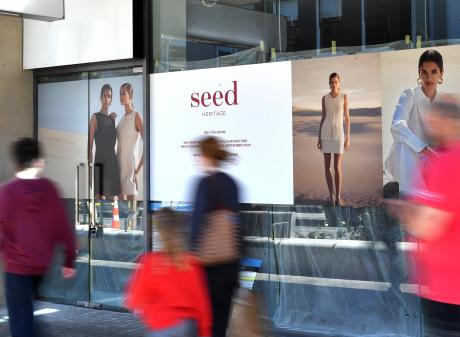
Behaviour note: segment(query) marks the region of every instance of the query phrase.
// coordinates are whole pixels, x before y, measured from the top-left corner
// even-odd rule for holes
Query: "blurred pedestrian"
[[[460,134],[460,108],[458,99],[451,97],[446,97],[441,101],[434,103],[430,112],[427,117],[428,132],[434,141],[435,151],[426,161],[421,170],[425,183],[412,189],[408,202],[402,202],[399,212],[402,222],[417,239],[419,249],[415,255],[416,279],[419,285],[419,294],[422,299],[422,307],[426,324],[425,336],[451,336],[460,334],[460,292],[458,288],[460,281]]]
[[[0,248],[5,266],[5,288],[10,330],[12,337],[36,337],[33,314],[33,298],[37,295],[40,282],[43,276],[50,267],[56,247],[61,244],[65,249],[65,262],[61,272],[64,278],[75,276],[74,264],[76,251],[75,235],[56,187],[49,179],[39,177],[45,163],[39,143],[29,138],[21,138],[12,145],[12,154],[17,170],[16,176],[0,188]]]
[[[125,304],[129,309],[140,314],[147,328],[147,337],[211,337],[211,312],[205,277],[200,262],[188,251],[184,236],[184,218],[169,208],[163,208],[154,214],[154,222],[157,227],[163,247],[160,252],[148,253],[141,257],[139,266],[128,285]]]
[[[229,158],[229,153],[223,149],[218,140],[213,137],[208,137],[200,141],[201,163],[205,176],[200,180],[196,192],[192,221],[191,238],[192,249],[197,252],[205,268],[211,301],[213,317],[212,337],[225,337],[228,324],[232,300],[235,290],[239,284],[238,279],[242,244],[241,227],[238,211],[239,205],[239,196],[238,187],[234,179],[220,169],[222,163]]]

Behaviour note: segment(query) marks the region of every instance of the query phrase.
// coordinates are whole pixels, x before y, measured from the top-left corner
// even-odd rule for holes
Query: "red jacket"
[[[43,275],[50,266],[57,245],[63,245],[65,249],[65,266],[73,267],[76,253],[75,232],[69,221],[62,201],[55,186],[48,180],[44,178],[30,179],[23,179],[15,178],[0,187],[0,250],[5,262],[5,271],[10,273],[26,275]]]
[[[145,324],[152,329],[162,329],[170,327],[185,319],[193,319],[197,321],[199,330],[199,336],[211,336],[211,313],[209,296],[202,268],[197,260],[190,255],[186,256],[186,266],[182,269],[172,264],[169,257],[160,252],[158,253],[147,253],[141,258],[139,266],[128,285],[125,303],[127,307],[133,311],[140,313]]]
[[[425,164],[422,171],[425,181],[425,186],[414,189],[411,196],[413,202],[451,214],[450,218],[444,226],[444,232],[439,237],[426,240],[418,240],[417,250],[414,254],[416,271],[415,280],[421,286],[417,288],[420,296],[439,302],[460,305],[460,208],[460,141],[451,144],[442,151],[437,158],[433,158]]]

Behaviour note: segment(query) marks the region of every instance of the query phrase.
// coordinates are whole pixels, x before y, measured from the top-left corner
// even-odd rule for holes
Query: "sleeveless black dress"
[[[96,148],[94,162],[94,189],[96,195],[111,196],[116,196],[121,194],[120,183],[120,176],[118,163],[115,151],[116,135],[115,121],[109,116],[99,112],[94,114],[97,122],[97,128],[94,137]]]

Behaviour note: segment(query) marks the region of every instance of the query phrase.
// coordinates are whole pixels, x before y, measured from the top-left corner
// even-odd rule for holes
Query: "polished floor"
[[[116,312],[96,309],[92,309],[46,302],[41,302],[36,302],[35,314],[40,332],[40,337],[113,337],[140,337],[144,336],[143,329],[138,319],[133,314],[124,312]],[[11,337],[8,328],[8,320],[7,313],[5,308],[0,308],[0,337]],[[291,333],[287,334],[283,331],[272,331],[268,337],[314,337],[302,334]]]

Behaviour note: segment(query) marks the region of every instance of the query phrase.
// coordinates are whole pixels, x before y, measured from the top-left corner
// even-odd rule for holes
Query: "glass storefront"
[[[293,146],[293,177],[293,202],[244,202],[241,207],[247,259],[257,264],[253,290],[263,295],[268,320],[279,336],[289,330],[308,336],[420,336],[422,321],[416,286],[411,280],[410,255],[418,249],[395,219],[388,215],[380,202],[385,192],[382,151],[386,155],[391,144],[382,139],[382,127],[395,103],[384,91],[398,80],[383,74],[393,67],[400,55],[391,53],[403,49],[402,66],[413,69],[422,47],[455,45],[460,37],[459,18],[460,6],[453,0],[151,0],[151,76],[163,76],[173,72],[292,61],[292,103],[289,107],[293,137],[287,141]],[[107,116],[96,119],[120,130],[126,106],[119,98],[124,83],[130,83],[135,94],[127,93],[140,117],[166,115],[169,111],[144,107],[144,97],[149,96],[150,103],[166,99],[174,106],[182,81],[178,76],[175,86],[161,92],[158,82],[150,82],[152,91],[145,92],[143,75],[131,68],[36,77],[38,138],[44,145],[48,160],[47,175],[58,182],[76,226],[79,244],[76,279],[59,281],[51,276],[44,285],[41,295],[66,303],[120,308],[125,284],[147,242],[152,242],[151,250],[160,248],[156,232],[152,230],[153,238],[145,238],[154,224],[143,216],[145,206],[152,210],[168,205],[187,214],[192,210],[190,199],[175,197],[143,201],[144,190],[167,183],[170,189],[182,188],[178,181],[170,181],[169,171],[183,167],[168,160],[149,163],[150,185],[141,175],[137,176],[136,193],[104,193],[104,177],[113,176],[112,167],[96,161],[97,141],[91,138],[93,114],[101,111],[105,85],[110,84],[112,96]],[[353,97],[351,130],[353,145],[374,156],[357,164],[345,158],[346,169],[361,174],[345,188],[345,206],[331,206],[324,199],[325,183],[323,173],[314,177],[313,170],[323,166],[322,156],[303,159],[303,148],[316,141],[319,124],[318,111],[321,95],[313,98],[316,105],[308,105],[312,93],[322,92],[328,79],[315,70],[326,68],[327,74],[337,68],[349,63],[361,72],[353,77],[369,77],[366,85],[354,87],[374,98],[359,101]],[[134,123],[136,148],[130,149],[135,169],[139,168],[144,148],[170,148],[165,140],[152,133],[146,147],[142,145],[143,133]],[[283,176],[274,174],[261,183],[270,195],[276,195]],[[188,127],[185,121],[171,117],[168,124],[159,125],[167,134]],[[269,166],[281,165],[279,156],[266,152],[265,161],[257,169],[261,172]],[[281,93],[276,87],[279,77],[272,78],[274,94],[258,91],[261,102]],[[237,81],[221,83],[236,103]],[[208,73],[195,72],[197,83],[213,77],[213,69]],[[279,135],[275,119],[274,128],[263,130],[273,138]],[[452,64],[457,54],[446,49],[443,53]],[[313,70],[297,82],[296,75],[308,68]],[[403,76],[416,80],[416,70]],[[117,158],[118,170],[128,160]],[[344,83],[354,76],[343,71]],[[321,181],[321,191],[316,193],[316,181]],[[365,199],[353,198],[353,193],[365,195]],[[154,179],[156,171],[164,172],[164,176]],[[383,87],[372,87],[373,78]],[[312,178],[298,184],[299,178]],[[217,128],[204,130],[208,132],[218,132]]]
[[[296,186],[294,205],[243,203],[242,210],[247,258],[262,261],[254,286],[255,291],[263,294],[271,327],[282,330],[293,330],[305,335],[336,336],[419,336],[423,325],[417,287],[411,279],[411,255],[418,249],[398,222],[387,213],[381,204],[333,206],[302,196]],[[152,74],[293,60],[293,77],[302,70],[302,60],[341,57],[335,64],[353,59],[368,62],[365,55],[380,57],[387,51],[391,54],[378,60],[378,72],[362,70],[353,76],[369,77],[385,86],[394,83],[383,75],[398,56],[390,52],[413,49],[402,56],[401,64],[415,69],[410,76],[417,77],[416,63],[424,48],[456,44],[460,35],[458,20],[454,19],[460,12],[460,7],[455,1],[395,0],[388,1],[366,0],[339,0],[219,1],[211,0],[152,1],[153,27]],[[383,184],[387,178],[382,169],[391,141],[382,140],[382,123],[387,125],[389,108],[393,112],[397,97],[392,101],[387,97],[386,88],[378,88],[378,105],[362,101],[362,107],[352,111],[352,130],[355,145],[379,156],[359,164],[367,168],[368,172],[358,170],[361,175],[349,189],[373,192],[375,188],[381,199],[384,193]],[[294,176],[313,176],[310,163],[296,167],[296,149],[301,147],[307,133],[316,134],[320,121],[307,120],[315,111],[297,111],[293,101]],[[378,118],[380,124],[375,130],[380,143],[374,147],[358,134],[366,134]],[[312,71],[308,88],[320,91],[327,79],[320,78]],[[188,208],[178,200],[155,200],[156,205],[170,205],[180,210]],[[315,63],[317,69],[327,67],[327,61]],[[315,181],[308,180],[307,191],[315,188]],[[196,72],[194,76],[201,79],[208,74]],[[279,165],[278,157],[273,154],[273,165]],[[366,180],[369,172],[376,173],[372,180]],[[223,82],[221,75],[216,73],[216,81]],[[158,113],[153,105],[151,115]],[[273,180],[266,180],[267,186],[273,184]],[[298,92],[298,97],[310,95]],[[349,170],[357,169],[351,163]]]

